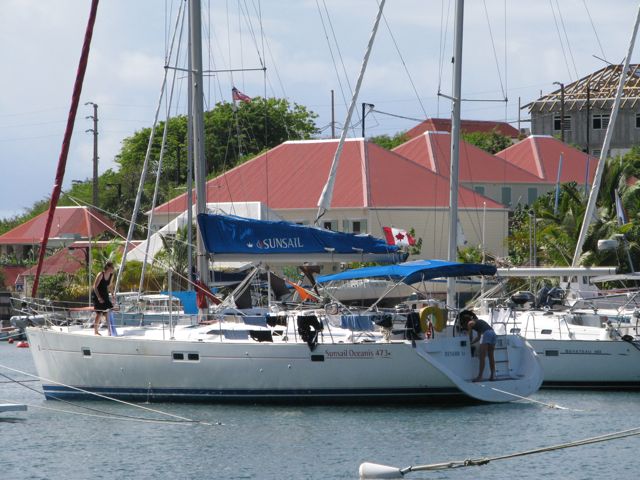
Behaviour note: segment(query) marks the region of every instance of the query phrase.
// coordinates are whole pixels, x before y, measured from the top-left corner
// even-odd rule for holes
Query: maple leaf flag
[[[232,97],[233,101],[240,101],[248,103],[250,103],[252,98],[245,94],[240,91],[235,87],[233,87],[232,90]]]
[[[392,227],[383,227],[383,229],[387,243],[387,244],[391,245],[404,246],[411,246],[415,245],[415,239],[409,234],[404,230]]]

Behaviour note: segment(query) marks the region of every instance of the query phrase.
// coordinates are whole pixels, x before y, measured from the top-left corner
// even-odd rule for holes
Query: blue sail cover
[[[335,274],[320,276],[315,280],[319,283],[324,283],[332,281],[380,277],[392,279],[396,281],[402,281],[407,284],[412,284],[421,281],[435,278],[483,275],[494,275],[497,270],[495,266],[480,264],[461,263],[438,260],[418,260],[394,265],[367,267],[349,270]]]
[[[387,245],[385,241],[368,235],[358,235],[331,231],[311,226],[300,225],[282,221],[270,221],[250,219],[228,215],[208,214],[199,214],[197,218],[201,234],[207,251],[214,254],[236,254],[255,255],[278,254],[310,254],[315,253],[334,254],[393,254],[399,250],[396,246]]]

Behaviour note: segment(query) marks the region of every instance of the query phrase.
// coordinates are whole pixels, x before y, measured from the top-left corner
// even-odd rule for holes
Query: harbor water
[[[564,408],[554,408],[527,401],[504,404],[417,406],[266,406],[151,403],[142,406],[199,422],[189,423],[112,401],[79,402],[73,404],[44,400],[37,380],[18,385],[12,380],[32,380],[5,367],[36,374],[29,350],[0,342],[0,403],[27,403],[29,411],[0,414],[0,478],[4,480],[39,479],[65,480],[86,479],[188,480],[223,479],[358,479],[358,467],[365,460],[399,467],[501,455],[564,443],[640,426],[640,392],[539,391],[531,399]],[[636,456],[640,446],[639,435],[622,439],[446,471],[409,473],[405,478],[420,479],[638,479]],[[141,419],[164,419],[163,423],[148,423]]]

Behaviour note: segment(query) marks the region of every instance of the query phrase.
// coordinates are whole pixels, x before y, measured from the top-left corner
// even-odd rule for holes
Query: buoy
[[[14,337],[13,339],[12,337],[8,339],[8,343],[10,344],[14,343]]]
[[[18,348],[29,348],[29,345],[27,341],[21,341],[16,344],[17,349]]]

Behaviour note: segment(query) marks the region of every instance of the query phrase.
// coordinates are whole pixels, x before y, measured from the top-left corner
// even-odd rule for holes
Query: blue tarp
[[[197,218],[204,243],[208,252],[216,254],[249,254],[253,255],[270,254],[295,254],[328,253],[345,254],[364,253],[385,254],[397,252],[398,247],[387,245],[385,241],[371,236],[336,232],[306,225],[300,225],[282,221],[273,221],[257,220],[227,215],[199,214]]]
[[[442,277],[450,277],[484,275],[494,275],[497,270],[495,266],[480,264],[461,263],[438,260],[419,260],[392,265],[367,267],[349,270],[335,274],[320,276],[316,280],[319,284],[337,280],[347,280],[369,278],[388,278],[410,284],[425,280]]]
[[[179,299],[183,307],[184,314],[192,314],[190,315],[198,314],[198,309],[196,303],[196,291],[172,291],[171,295]],[[170,294],[166,291],[160,293],[166,294]]]

